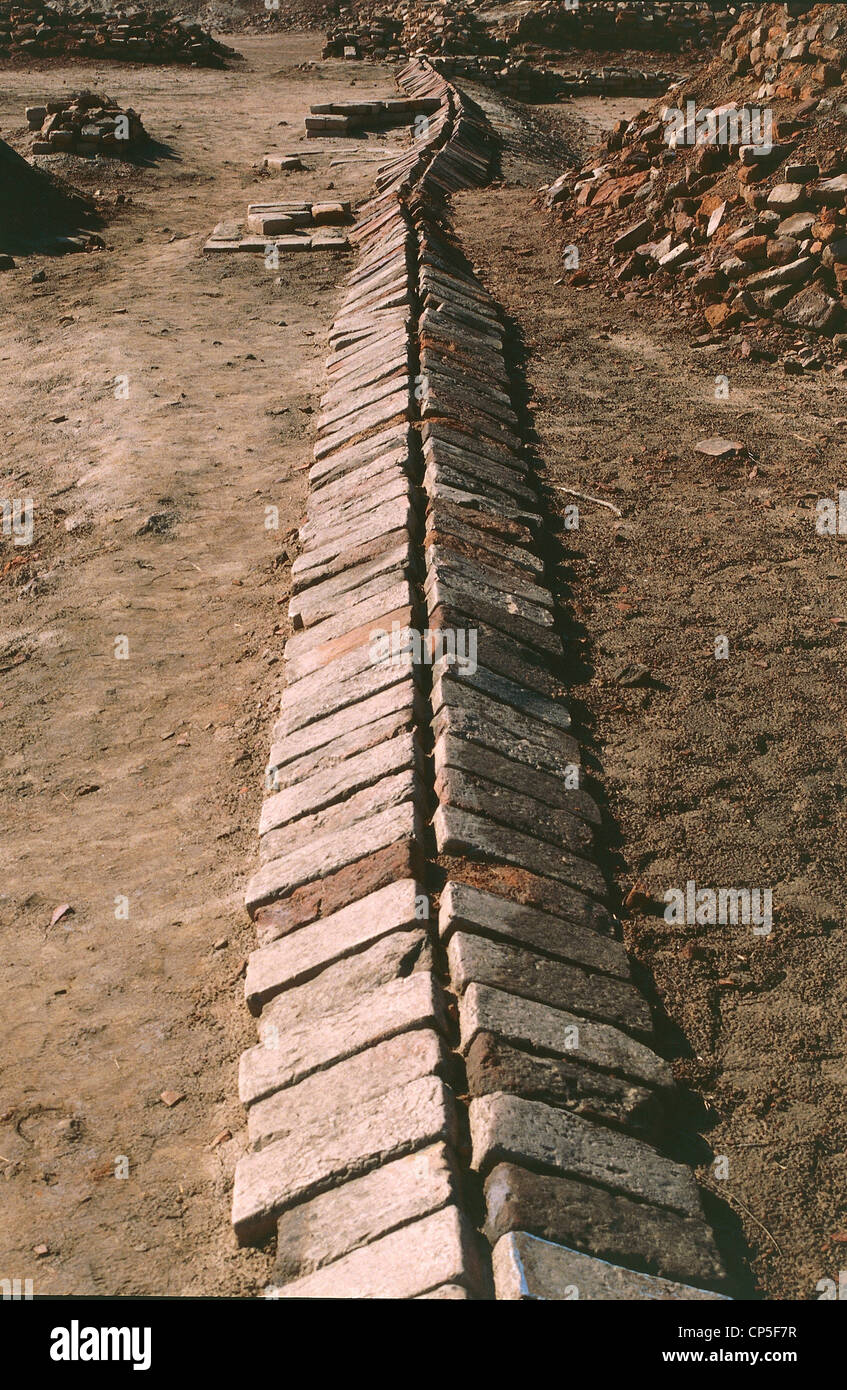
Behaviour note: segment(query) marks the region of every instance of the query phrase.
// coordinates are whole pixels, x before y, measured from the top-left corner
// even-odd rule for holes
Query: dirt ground
[[[0,1113],[0,1276],[33,1279],[35,1293],[249,1295],[267,1281],[268,1255],[236,1248],[228,1217],[232,1172],[247,1135],[236,1087],[237,1056],[256,1039],[242,995],[244,959],[255,941],[240,899],[257,855],[263,760],[278,702],[292,531],[301,514],[328,333],[349,255],[291,257],[275,273],[254,255],[203,258],[200,246],[218,219],[245,216],[247,201],[325,195],[362,200],[387,142],[331,140],[303,158],[310,171],[260,180],[250,166],[266,152],[316,149],[301,127],[310,102],[350,95],[351,73],[340,62],[303,74],[295,66],[319,55],[321,36],[288,34],[270,39],[237,38],[247,61],[226,72],[88,64],[3,73],[2,137],[26,151],[24,105],[87,85],[136,107],[161,150],[151,167],[127,169],[65,157],[51,162],[81,187],[104,194],[106,250],[58,258],[24,257],[0,278],[0,360],[5,388],[0,496],[34,500],[34,537],[30,548],[0,539],[0,724],[3,748],[0,931],[6,1022]],[[354,94],[392,95],[392,73],[371,65],[355,74]],[[67,902],[74,910],[50,926],[54,910]],[[159,1097],[168,1091],[185,1096],[170,1108]],[[115,655],[121,636],[128,638],[128,659]]]
[[[456,221],[467,255],[514,322],[516,363],[525,377],[527,423],[536,433],[540,478],[547,491],[551,524],[550,561],[573,665],[574,709],[594,749],[599,794],[605,798],[608,862],[623,901],[639,885],[624,915],[626,939],[660,1015],[662,1039],[691,1098],[675,1138],[677,1155],[695,1163],[728,1261],[748,1289],[767,1299],[816,1299],[818,1280],[839,1277],[846,1235],[844,979],[847,761],[844,754],[846,595],[844,538],[817,535],[814,505],[845,485],[847,385],[828,376],[787,377],[774,366],[742,360],[739,341],[702,350],[650,300],[607,300],[600,291],[560,285],[562,232],[515,180],[456,198]],[[773,930],[757,936],[750,925],[674,925],[664,920],[665,892],[691,880],[700,888],[770,888],[773,895]],[[718,463],[692,451],[697,441],[716,434],[745,443],[750,456]],[[559,491],[564,486],[612,503],[623,515]],[[564,529],[565,507],[579,506],[579,530]],[[716,399],[716,377],[729,378],[729,398]],[[728,637],[728,658],[715,656],[719,637]]]

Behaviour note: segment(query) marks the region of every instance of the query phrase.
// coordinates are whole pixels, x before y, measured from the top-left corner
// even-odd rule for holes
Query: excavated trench
[[[461,254],[448,224],[449,193],[488,181],[497,151],[483,113],[424,61],[414,61],[398,78],[409,99],[440,100],[408,151],[384,168],[352,234],[360,253],[333,331],[301,554],[293,566],[292,635],[286,647],[287,681],[269,763],[271,789],[260,826],[263,863],[246,893],[260,943],[247,968],[247,1001],[258,1020],[259,1043],[242,1057],[240,1083],[252,1147],[237,1168],[232,1219],[240,1242],[278,1239],[272,1296],[714,1299],[734,1293],[702,1209],[692,1171],[667,1155],[668,1124],[678,1106],[669,1065],[654,1051],[651,1009],[633,982],[600,865],[599,809],[584,785],[582,748],[571,727],[562,644],[543,559],[541,505],[519,420],[504,318]]]

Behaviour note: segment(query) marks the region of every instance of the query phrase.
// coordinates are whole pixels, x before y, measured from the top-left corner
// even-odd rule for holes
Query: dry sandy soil
[[[814,504],[845,486],[847,385],[828,376],[787,377],[775,366],[742,360],[738,340],[698,351],[690,333],[648,299],[609,300],[599,291],[554,284],[563,276],[561,231],[518,181],[520,149],[506,153],[504,186],[458,196],[454,218],[469,258],[514,322],[516,369],[526,382],[526,428],[535,431],[539,474],[548,498],[551,537],[548,558],[573,663],[574,705],[596,755],[597,791],[605,799],[608,865],[619,889],[627,942],[661,1019],[664,1044],[691,1099],[679,1117],[678,1156],[696,1164],[727,1259],[750,1292],[769,1299],[816,1299],[818,1280],[839,1277],[847,1237],[845,1131],[845,946],[847,789],[845,663],[847,573],[843,538],[817,535]],[[691,881],[701,888],[771,888],[774,920],[771,935],[754,935],[750,926],[674,926],[664,921],[665,891]],[[721,464],[695,454],[694,443],[715,434],[745,442],[750,456]],[[580,145],[573,111],[546,109],[536,117]],[[570,487],[613,504],[623,516],[556,490]],[[580,507],[579,530],[564,530],[565,506]],[[622,669],[640,663],[648,671],[630,688]],[[717,376],[729,377],[729,399],[715,399]],[[715,659],[715,639],[729,637],[728,659]],[[510,121],[489,102],[504,131]]]
[[[138,170],[65,157],[55,163],[79,186],[106,195],[105,251],[59,258],[28,257],[0,278],[0,359],[4,383],[0,496],[34,499],[34,540],[28,549],[0,540],[0,703],[3,853],[0,925],[6,1024],[0,1111],[0,1276],[34,1278],[35,1293],[249,1295],[267,1281],[268,1255],[237,1249],[227,1221],[231,1176],[246,1133],[236,1090],[237,1055],[255,1040],[242,995],[244,958],[255,942],[240,899],[256,853],[263,759],[278,701],[292,531],[300,517],[328,332],[348,256],[292,256],[274,273],[256,256],[204,258],[200,249],[213,224],[273,196],[365,198],[387,141],[328,141],[304,159],[311,172],[259,180],[250,166],[266,152],[317,148],[304,140],[302,118],[311,102],[350,94],[350,68],[327,62],[318,73],[294,70],[320,53],[320,35],[288,35],[236,41],[247,61],[225,72],[90,64],[4,72],[0,122],[4,138],[26,151],[23,107],[41,97],[90,86],[136,107],[161,149],[153,165]],[[392,95],[392,72],[372,66],[357,71],[354,95]],[[128,377],[129,398],[116,400],[114,378]],[[266,506],[279,507],[279,529],[266,529]],[[128,637],[129,659],[115,658],[115,638]],[[118,1157],[129,1159],[129,1178],[114,1177]],[[185,1094],[171,1109],[159,1099],[168,1090]],[[74,910],[51,926],[53,911],[65,902]]]
[[[6,399],[1,495],[35,499],[35,538],[27,550],[0,542],[0,714],[3,742],[2,974],[11,1011],[0,1105],[0,1275],[34,1278],[36,1293],[254,1295],[268,1278],[267,1252],[237,1250],[227,1222],[231,1175],[246,1136],[235,1081],[238,1054],[254,1037],[242,996],[243,962],[254,941],[239,898],[254,858],[263,758],[277,701],[290,562],[330,324],[346,259],[293,258],[274,273],[253,257],[204,259],[199,249],[212,224],[266,195],[365,197],[386,142],[329,142],[286,182],[257,179],[250,166],[265,152],[298,148],[307,104],[347,94],[390,93],[388,69],[295,65],[319,54],[321,35],[236,40],[247,61],[225,73],[93,65],[4,73],[0,130],[23,151],[23,106],[56,91],[92,86],[136,107],[160,147],[150,167],[120,170],[65,160],[60,168],[80,187],[106,194],[105,251],[59,259],[28,258],[0,279],[0,350]],[[623,898],[637,881],[641,893],[625,911],[627,935],[691,1100],[679,1118],[678,1155],[697,1163],[729,1261],[766,1298],[816,1298],[815,1284],[843,1264],[844,995],[845,577],[843,542],[815,535],[814,502],[843,486],[846,385],[741,361],[737,346],[700,351],[650,303],[561,286],[560,233],[534,205],[534,190],[602,125],[641,106],[640,99],[524,112],[489,106],[505,140],[503,185],[456,199],[456,223],[471,259],[514,321],[516,358],[551,514],[549,561],[573,655],[574,705],[592,743],[607,820],[608,865]],[[766,939],[740,927],[671,927],[662,920],[662,892],[693,878],[700,886],[773,888],[776,924]],[[719,432],[747,442],[749,459],[715,465],[691,452],[696,440]],[[561,485],[609,500],[624,516],[584,502],[578,531],[563,531]],[[616,673],[636,661],[649,668],[641,686],[621,686]],[[729,400],[714,400],[717,374],[730,376]],[[714,660],[716,635],[729,636],[729,660]],[[279,529],[265,529],[266,506],[279,507]],[[117,376],[129,377],[129,398],[115,399]],[[129,638],[129,659],[115,659],[118,636]],[[114,1177],[118,1156],[129,1159],[129,1178]],[[728,1157],[718,1178],[710,1153]]]

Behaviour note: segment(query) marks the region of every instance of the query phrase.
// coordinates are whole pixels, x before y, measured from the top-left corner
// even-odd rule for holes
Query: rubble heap
[[[232,50],[219,43],[198,24],[183,21],[164,10],[135,9],[106,11],[83,9],[73,12],[46,4],[0,3],[0,58],[75,56],[140,62],[175,63],[220,67]]]
[[[511,99],[534,102],[552,101],[579,95],[619,93],[653,95],[665,92],[675,75],[664,71],[650,71],[629,67],[603,67],[599,69],[583,69],[572,74],[532,64],[526,59],[512,57],[504,61],[496,57],[469,55],[432,58],[433,66],[446,77],[463,77],[495,87]]]
[[[817,336],[805,365],[821,365],[827,357],[819,335],[832,339],[837,349],[847,346],[847,109],[843,80],[847,65],[847,5],[817,5],[799,21],[782,5],[768,5],[743,16],[728,36],[720,56],[695,80],[676,86],[659,105],[615,126],[599,158],[582,170],[569,170],[543,191],[544,203],[558,212],[565,227],[573,282],[607,281],[618,296],[661,296],[679,312],[693,315],[702,334],[721,334],[741,328],[749,338],[780,338],[784,332]]]
[[[339,11],[339,25],[328,33],[323,56],[389,58],[419,52],[430,54],[494,54],[505,58],[506,44],[478,19],[471,6],[460,0],[448,6],[443,0],[417,0],[388,9],[374,11],[366,18],[347,10]]]
[[[63,152],[105,154],[121,156],[130,154],[147,136],[139,116],[132,108],[123,111],[114,99],[85,90],[77,94],[53,100],[25,109],[29,129],[35,133],[32,148],[35,155]]]
[[[607,3],[603,0],[584,0],[574,9],[565,9],[559,0],[546,0],[508,25],[507,40],[511,47],[529,44],[611,51],[626,49],[677,52],[684,48],[716,47],[732,25],[740,10],[750,9],[751,5],[724,6],[701,3]]]

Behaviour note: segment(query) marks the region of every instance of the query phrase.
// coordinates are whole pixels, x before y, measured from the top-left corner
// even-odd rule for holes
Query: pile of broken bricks
[[[100,10],[83,6],[65,7],[5,0],[0,5],[0,57],[83,56],[134,62],[181,63],[197,66],[223,67],[225,58],[234,51],[220,43],[198,24],[175,17],[164,10],[123,12],[119,9]]]
[[[780,356],[787,370],[843,368],[847,343],[847,121],[839,93],[830,90],[847,72],[847,6],[816,7],[826,12],[823,20],[788,21],[780,5],[747,16],[732,32],[709,80],[722,90],[731,82],[733,97],[711,111],[707,104],[690,102],[679,88],[657,106],[615,126],[600,157],[581,170],[569,170],[541,192],[546,206],[556,210],[566,229],[566,243],[579,251],[579,266],[569,278],[577,285],[604,280],[618,297],[653,297],[668,300],[676,313],[692,315],[703,347],[736,333],[741,349],[770,361]],[[748,144],[737,133],[765,101],[773,125]]]
[[[342,227],[351,220],[350,204],[346,202],[325,202],[312,204],[307,202],[291,200],[248,205],[246,226],[230,220],[218,223],[202,249],[207,252],[242,252],[265,253],[274,246],[279,252],[322,251],[340,251],[348,249],[348,238]]]
[[[571,730],[554,604],[539,553],[540,503],[515,414],[501,312],[464,261],[446,222],[446,192],[486,182],[494,140],[478,110],[422,61],[399,76],[404,89],[440,98],[426,153],[417,144],[391,160],[350,234],[359,251],[332,334],[300,554],[293,563],[286,676],[260,827],[260,866],[246,890],[260,945],[247,963],[246,996],[260,1039],[241,1059],[240,1082],[250,1146],[236,1168],[232,1221],[241,1243],[278,1235],[271,1297],[447,1298],[587,1298],[711,1299],[725,1297],[726,1279],[690,1170],[661,1151],[674,1101],[671,1068],[654,1052],[651,1012],[632,980],[595,855],[599,808],[581,781],[581,749]]]
[[[123,111],[114,99],[84,90],[75,95],[49,100],[42,104],[26,108],[27,123],[33,135],[32,153],[36,155],[58,153],[127,155],[147,138],[140,117],[131,107]]]

